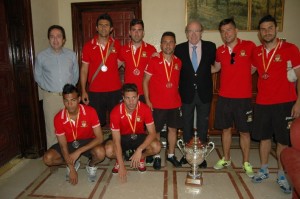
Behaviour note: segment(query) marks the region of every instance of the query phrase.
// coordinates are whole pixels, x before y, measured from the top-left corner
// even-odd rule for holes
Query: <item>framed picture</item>
[[[257,30],[258,23],[261,18],[266,15],[270,14],[276,18],[278,25],[280,31],[282,31],[283,25],[284,4],[284,0],[186,0],[186,20],[196,19],[200,20],[202,24],[206,30],[218,30],[218,26],[220,21],[226,18],[234,17],[238,30],[250,31]]]

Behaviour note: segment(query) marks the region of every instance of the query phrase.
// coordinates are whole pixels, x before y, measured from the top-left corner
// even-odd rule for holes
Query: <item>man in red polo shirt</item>
[[[112,38],[110,35],[113,30],[113,23],[111,17],[107,14],[103,14],[98,17],[96,24],[96,29],[98,33],[93,39],[85,44],[82,53],[82,65],[80,73],[80,80],[82,92],[82,97],[83,101],[86,105],[89,104],[95,108],[103,127],[106,123],[106,117],[107,111],[110,112],[115,105],[121,100],[121,92],[120,94],[121,83],[118,70],[118,59],[121,47],[119,41]],[[88,94],[86,89],[88,84]]]
[[[144,33],[145,35],[144,28],[144,24],[142,20],[138,19],[133,19],[130,23],[130,28],[129,33],[131,40],[128,44],[124,45],[121,50],[121,61],[124,61],[125,66],[125,70],[124,83],[132,83],[136,84],[139,92],[139,97],[141,101],[145,103],[145,101],[142,83],[143,81],[144,71],[148,62],[152,55],[156,51],[155,47],[150,44],[143,41]]]
[[[299,49],[293,44],[281,40],[277,38],[277,33],[278,29],[276,20],[273,16],[267,15],[260,19],[258,29],[259,27],[259,35],[263,44],[255,48],[253,55],[253,66],[257,67],[258,77],[258,82],[257,84],[258,90],[254,112],[253,131],[252,135],[253,139],[260,141],[260,149],[261,167],[252,180],[253,183],[259,183],[268,178],[269,177],[268,162],[269,154],[271,150],[272,143],[272,139],[276,140],[277,144],[276,150],[278,166],[277,182],[284,193],[291,193],[291,188],[285,176],[280,159],[280,155],[282,150],[290,145],[290,139],[288,125],[288,118],[295,118],[300,116],[300,56]],[[287,66],[290,63],[298,79],[297,83],[291,82],[289,81],[287,73]]]
[[[58,142],[59,143],[53,145],[44,155],[43,160],[46,165],[53,166],[67,164],[67,169],[66,180],[67,180],[74,185],[78,183],[78,176],[77,171],[80,166],[79,157],[83,155],[89,158],[89,160],[86,166],[86,170],[88,174],[88,180],[93,183],[96,179],[97,164],[105,158],[105,151],[102,144],[103,140],[103,136],[99,120],[95,109],[89,106],[79,104],[81,99],[78,91],[76,87],[70,84],[66,84],[63,88],[63,101],[65,108],[56,114],[54,120],[55,132]]]
[[[122,181],[126,181],[127,171],[122,156],[126,151],[131,150],[135,151],[133,155],[129,158],[131,162],[130,166],[137,169],[141,172],[146,171],[145,162],[145,157],[159,153],[161,148],[160,142],[156,138],[156,133],[151,110],[147,105],[139,101],[138,91],[135,84],[124,84],[122,88],[123,98],[123,102],[116,106],[112,111],[110,115],[110,124],[112,132],[112,140],[108,140],[105,145],[106,155],[109,158],[116,158],[116,163],[112,171],[114,173],[118,173]],[[147,129],[147,134],[145,130],[145,125]]]
[[[251,142],[250,133],[249,134],[252,121],[252,82],[251,69],[252,64],[251,59],[253,50],[256,46],[253,42],[237,38],[237,30],[235,22],[233,18],[229,18],[221,21],[219,25],[219,30],[225,45],[220,46],[217,50],[215,66],[212,68],[212,72],[218,72],[221,68],[220,81],[220,89],[215,113],[216,117],[215,120],[215,129],[222,129],[222,136],[223,158],[218,161],[214,166],[215,169],[221,169],[231,165],[230,150],[232,135],[232,128],[235,123],[235,127],[240,134],[240,141],[243,157],[243,168],[249,177],[254,177],[252,166],[249,162],[250,140]]]
[[[177,129],[182,127],[181,100],[178,89],[180,72],[182,65],[181,60],[174,55],[174,51],[176,44],[175,34],[172,32],[166,32],[162,34],[161,45],[162,52],[160,52],[158,56],[151,58],[148,65],[145,70],[143,85],[145,98],[147,105],[152,109],[155,123],[156,131],[160,132],[166,123],[168,130],[167,138],[168,142],[168,155],[167,160],[172,163],[176,167],[181,167],[181,164],[174,155],[177,138]],[[159,170],[161,167],[161,160],[159,154],[154,157],[153,168]],[[158,133],[156,138],[160,139],[160,134]]]

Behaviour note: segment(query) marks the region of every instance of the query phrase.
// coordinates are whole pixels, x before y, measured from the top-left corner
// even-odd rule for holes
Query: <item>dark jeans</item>
[[[200,139],[203,142],[207,142],[208,123],[209,119],[209,115],[210,111],[211,103],[203,103],[200,99],[197,93],[196,93],[192,103],[188,104],[183,103],[182,105],[183,123],[183,138],[186,143],[190,141],[193,138],[194,134],[194,111],[196,107],[196,121],[197,135]]]

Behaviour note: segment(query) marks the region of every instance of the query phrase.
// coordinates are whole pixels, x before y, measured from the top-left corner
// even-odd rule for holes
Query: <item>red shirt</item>
[[[88,64],[88,75],[89,91],[94,92],[108,92],[118,90],[121,88],[121,83],[119,75],[118,66],[118,62],[117,62],[119,55],[121,47],[120,42],[110,37],[107,45],[106,45],[104,50],[102,50],[102,54],[104,59],[105,66],[107,66],[107,72],[103,72],[101,69],[91,84],[91,79],[97,70],[100,64],[103,61],[100,50],[100,45],[97,41],[98,35],[96,35],[93,39],[85,44],[82,51],[82,62]],[[105,59],[107,53],[109,48],[113,43],[113,47],[109,55],[105,61]]]
[[[126,45],[123,46],[121,50],[121,57],[120,59],[125,62],[125,71],[124,82],[127,83],[133,83],[137,85],[138,91],[140,95],[144,95],[142,83],[143,81],[144,71],[152,55],[156,50],[154,46],[145,42],[142,42],[142,44],[136,51],[134,55],[135,63],[134,62],[132,55],[133,51],[131,42]],[[139,72],[134,74],[134,70],[137,68]]]
[[[84,139],[95,138],[94,131],[93,133],[93,128],[100,126],[100,124],[97,113],[96,113],[95,109],[89,106],[79,104],[79,117],[77,127],[77,136],[76,140],[80,140]],[[65,135],[67,142],[74,142],[73,131],[75,135],[76,134],[76,130],[75,125],[76,121],[72,121],[72,128],[70,121],[69,121],[66,109],[62,109],[61,111],[57,113],[54,119],[55,133],[57,136],[61,136]]]
[[[255,47],[254,43],[250,41],[242,40],[238,39],[238,42],[231,52],[236,54],[233,58],[235,64],[231,64],[231,55],[228,46],[224,45],[218,47],[216,55],[216,62],[219,62],[221,64],[220,83],[220,88],[219,95],[224,97],[231,98],[252,98],[252,85],[251,66],[252,64],[251,59],[253,51]]]
[[[120,131],[121,136],[122,135],[126,135],[134,133],[131,127],[127,116],[125,112],[125,106],[124,102],[123,102],[114,107],[110,115],[110,126],[112,131]],[[154,123],[153,119],[152,112],[149,107],[145,104],[141,102],[138,102],[138,112],[136,116],[136,113],[137,109],[133,112],[130,118],[131,123],[133,128],[134,128],[134,124],[136,120],[136,126],[135,133],[138,134],[142,134],[146,133],[144,124],[149,125],[153,124]]]
[[[299,49],[293,44],[286,42],[282,42],[278,47],[270,63],[267,73],[269,75],[268,79],[263,79],[263,74],[265,73],[262,56],[262,53],[264,53],[265,63],[266,68],[275,49],[273,49],[267,54],[265,49],[262,45],[255,48],[253,55],[253,64],[257,69],[259,77],[257,86],[258,90],[256,101],[257,104],[264,104],[268,105],[295,101],[297,98],[295,84],[288,81],[287,76],[287,61],[291,61],[293,67],[300,66],[300,56]]]
[[[153,108],[162,109],[170,109],[177,108],[181,106],[181,100],[178,89],[179,85],[180,69],[181,71],[182,64],[181,60],[175,56],[173,56],[173,63],[169,64],[164,60],[162,52],[160,52],[160,57],[155,57],[151,58],[148,65],[145,70],[145,73],[152,76],[149,82],[149,97],[152,104]],[[170,80],[172,86],[169,88],[167,88],[167,84],[169,81],[167,78],[167,74],[169,74]],[[167,71],[165,68],[166,65]]]

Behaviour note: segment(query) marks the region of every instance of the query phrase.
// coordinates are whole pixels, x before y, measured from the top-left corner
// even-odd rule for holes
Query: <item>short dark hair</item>
[[[77,88],[78,87],[73,86],[75,85],[69,84],[65,84],[63,88],[63,95],[67,94],[76,93],[77,93],[78,96],[80,96],[79,92]]]
[[[277,23],[275,18],[271,15],[265,15],[267,16],[262,17],[259,22],[258,29],[259,30],[260,29],[260,25],[265,22],[273,22],[275,26],[276,27],[277,27]]]
[[[122,95],[125,96],[123,95],[127,92],[136,92],[138,95],[138,90],[136,84],[132,83],[125,83],[122,87]]]
[[[53,25],[49,27],[48,30],[48,39],[50,39],[50,33],[53,29],[57,29],[61,31],[63,36],[63,39],[66,39],[66,36],[65,31],[63,27],[58,25]]]
[[[132,19],[130,23],[130,28],[135,25],[140,24],[144,30],[144,24],[143,20],[139,19]]]
[[[176,42],[176,38],[175,33],[170,31],[167,31],[163,33],[161,39],[161,43],[163,38],[163,37],[168,36],[170,36],[174,38],[175,44]]]
[[[221,27],[228,24],[232,24],[236,29],[236,24],[233,17],[229,18],[227,18],[222,20],[219,24],[219,31],[221,31]]]
[[[96,23],[96,28],[98,26],[98,22],[101,20],[105,20],[109,21],[110,25],[110,27],[113,27],[113,23],[112,19],[109,14],[105,13],[103,14],[102,14],[97,18]]]

